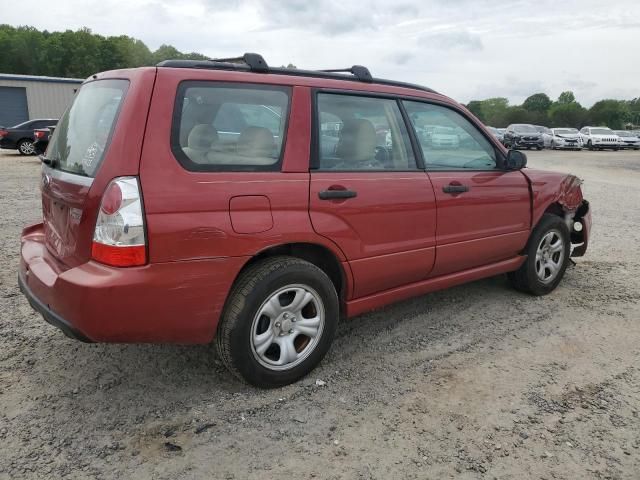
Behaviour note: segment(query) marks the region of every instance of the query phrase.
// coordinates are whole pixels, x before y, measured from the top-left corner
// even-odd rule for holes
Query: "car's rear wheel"
[[[568,264],[570,253],[570,236],[568,228],[564,220],[556,215],[545,214],[532,233],[525,249],[527,259],[519,269],[508,274],[509,279],[513,286],[518,290],[537,295],[546,295],[555,289],[563,277]]]
[[[18,150],[21,155],[34,155],[35,153],[35,148],[33,142],[25,139],[26,140],[21,140],[18,144]]]
[[[322,270],[309,262],[293,257],[280,256],[267,259],[249,267],[238,279],[230,295],[217,332],[216,347],[221,360],[234,375],[253,385],[265,388],[278,387],[292,383],[313,370],[326,354],[334,337],[339,315],[338,295],[332,282]]]

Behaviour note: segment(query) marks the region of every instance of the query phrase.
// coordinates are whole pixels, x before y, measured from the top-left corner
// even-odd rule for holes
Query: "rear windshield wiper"
[[[42,163],[52,168],[54,168],[58,165],[59,161],[58,159],[54,158],[49,158],[44,155],[40,155],[39,157]]]

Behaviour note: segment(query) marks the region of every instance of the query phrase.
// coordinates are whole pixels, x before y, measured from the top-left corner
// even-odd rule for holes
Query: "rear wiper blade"
[[[39,155],[39,158],[41,162],[48,166],[52,168],[54,168],[58,165],[59,161],[58,159],[52,158],[48,158],[44,155]]]

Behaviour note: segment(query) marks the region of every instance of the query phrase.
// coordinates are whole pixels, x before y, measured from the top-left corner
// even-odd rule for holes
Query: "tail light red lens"
[[[35,131],[34,134],[35,138],[38,139],[43,139],[45,136],[45,132],[43,131]]]
[[[118,211],[122,204],[122,191],[119,186],[117,182],[112,182],[107,188],[103,196],[101,204],[101,211],[107,215],[112,215]]]
[[[7,136],[9,132],[7,130],[1,129],[0,130],[0,137],[2,137]]]

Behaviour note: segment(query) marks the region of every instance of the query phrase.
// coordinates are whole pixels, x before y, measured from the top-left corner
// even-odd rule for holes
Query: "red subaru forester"
[[[42,222],[23,229],[19,285],[33,307],[68,335],[83,341],[207,343],[214,341],[221,358],[234,374],[259,387],[288,385],[315,368],[329,349],[339,318],[352,316],[402,299],[505,272],[517,289],[541,296],[552,291],[562,279],[570,257],[585,254],[592,217],[576,176],[525,169],[526,157],[520,151],[507,150],[460,104],[427,88],[375,78],[361,65],[341,71],[310,71],[269,67],[257,53],[238,58],[208,61],[169,60],[153,67],[106,72],[87,78],[61,120],[42,159]]]

